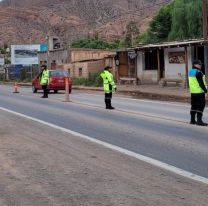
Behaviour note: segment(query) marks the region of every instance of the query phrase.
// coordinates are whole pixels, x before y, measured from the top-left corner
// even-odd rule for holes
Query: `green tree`
[[[134,40],[136,36],[137,35],[139,34],[139,30],[135,22],[133,21],[131,21],[127,24],[126,29],[126,35],[124,39],[123,43],[125,47],[132,47],[134,44]]]
[[[191,38],[197,38],[202,37],[202,6],[201,1],[193,1],[195,2],[191,2],[186,5],[186,16],[188,28],[188,37]]]
[[[6,54],[6,49],[3,48],[5,47],[0,47],[0,54]]]
[[[174,3],[174,7],[172,13],[172,24],[171,31],[169,35],[169,39],[172,40],[176,40],[186,38],[188,35],[188,25],[186,15],[186,5],[185,0],[176,0]]]
[[[149,29],[147,30],[147,34],[142,37],[145,37],[141,40],[145,41],[142,43],[154,43],[164,41],[166,41],[168,38],[169,32],[171,31],[172,15],[171,17],[172,4],[168,4],[160,9],[159,11],[153,18],[149,25]]]
[[[172,12],[172,20],[171,31],[169,35],[169,40],[179,40],[193,38],[198,38],[202,37],[202,10],[201,5],[202,7],[202,1],[200,0],[175,0],[173,5],[174,5]]]
[[[11,64],[11,61],[7,58],[5,58],[5,64]]]
[[[149,37],[147,32],[145,32],[139,35],[135,38],[135,45],[137,45],[143,43],[148,43],[148,39]]]
[[[8,47],[9,46],[5,43],[4,42],[3,46],[0,47],[0,53],[2,54],[6,54],[7,52],[6,51]]]

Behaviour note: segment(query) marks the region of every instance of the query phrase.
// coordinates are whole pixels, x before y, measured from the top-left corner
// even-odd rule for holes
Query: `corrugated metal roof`
[[[152,48],[157,48],[172,47],[189,46],[197,44],[202,44],[200,45],[208,44],[208,41],[206,41],[203,39],[193,39],[191,40],[181,41],[167,42],[155,44],[138,45],[138,46],[134,48],[136,49],[140,49],[138,50]],[[129,50],[132,50],[132,48],[129,48]]]

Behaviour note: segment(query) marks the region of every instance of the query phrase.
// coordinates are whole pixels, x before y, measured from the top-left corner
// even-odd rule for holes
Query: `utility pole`
[[[202,21],[203,29],[203,35],[204,41],[207,41],[207,0],[202,0],[202,7],[203,23]],[[204,47],[204,61],[205,73],[207,79],[208,73],[208,47],[205,42]]]

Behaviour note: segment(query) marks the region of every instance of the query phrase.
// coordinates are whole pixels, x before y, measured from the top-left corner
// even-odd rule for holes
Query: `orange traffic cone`
[[[19,86],[17,82],[16,81],[13,87],[13,93],[19,93]]]

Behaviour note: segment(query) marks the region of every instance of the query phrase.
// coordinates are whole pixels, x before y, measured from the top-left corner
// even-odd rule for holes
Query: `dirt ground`
[[[182,177],[153,166],[143,162],[79,138],[60,131],[20,117],[0,111],[0,206],[208,206],[208,186]]]

